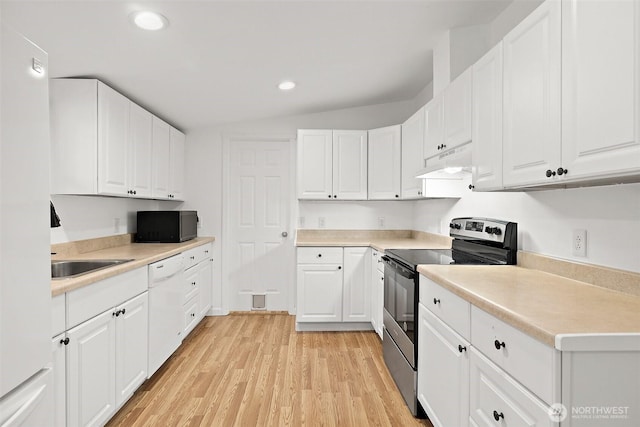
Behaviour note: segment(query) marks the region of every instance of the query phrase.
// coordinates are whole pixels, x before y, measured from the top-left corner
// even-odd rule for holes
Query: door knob
[[[284,231],[281,233],[282,237],[287,237],[288,235],[289,234],[285,231]]]

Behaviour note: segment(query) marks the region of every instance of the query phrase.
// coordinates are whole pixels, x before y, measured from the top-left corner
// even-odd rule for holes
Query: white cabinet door
[[[368,133],[368,200],[391,200],[400,198],[401,190],[401,125],[397,125],[371,130]]]
[[[170,164],[171,164],[170,157],[171,155],[170,150],[171,144],[170,142],[171,126],[154,116],[152,121],[153,153],[152,176],[152,195],[154,198],[165,199],[169,198]]]
[[[450,426],[463,427],[468,426],[469,412],[469,343],[440,320],[420,302],[419,307],[419,328],[418,345],[420,349],[418,360],[418,398],[434,427],[446,427]]]
[[[557,165],[567,170],[566,180],[614,175],[623,175],[640,172],[640,3],[636,1],[587,1],[567,0],[562,2],[562,163]]]
[[[299,199],[325,199],[332,198],[333,194],[333,177],[332,173],[333,161],[333,155],[332,130],[298,130],[297,137],[297,193]]]
[[[423,168],[423,162],[424,158],[423,154],[425,119],[425,111],[423,107],[402,124],[402,198],[407,199],[418,198],[422,196],[423,180],[414,178],[418,171]]]
[[[383,339],[383,326],[384,328],[383,319],[384,293],[384,273],[377,269],[376,273],[377,273],[374,279],[373,286],[376,290],[375,293],[376,297],[373,303],[372,308],[372,317],[376,317],[376,327],[375,329],[381,340]]]
[[[213,286],[212,282],[213,262],[213,258],[208,258],[201,263],[201,267],[198,274],[199,288],[199,305],[200,319],[206,316],[212,305],[212,288]]]
[[[115,310],[109,310],[67,331],[67,336],[69,340],[67,355],[67,403],[68,407],[67,420],[69,425],[76,426],[102,425],[108,420],[115,410],[115,364]]]
[[[342,322],[371,322],[371,264],[370,249],[367,247],[344,247],[344,254],[343,302]]]
[[[333,181],[333,198],[341,200],[367,200],[367,131],[339,130],[333,131],[333,165],[332,169]]]
[[[502,188],[502,130],[503,96],[502,41],[473,65],[473,113],[472,128],[473,150],[473,185],[475,190],[496,190]]]
[[[505,187],[514,187],[542,183],[550,183],[559,178],[555,176],[545,176],[559,167],[561,150],[560,107],[560,66],[561,42],[560,1],[548,1],[543,3],[503,38],[504,72],[503,152],[504,171],[503,179]]]
[[[444,112],[445,136],[443,150],[448,150],[471,141],[472,137],[472,69],[469,68],[454,80],[446,89],[444,93]]]
[[[343,271],[341,265],[331,264],[299,264],[297,268],[297,307],[296,322],[342,322],[343,282]]]
[[[125,97],[102,83],[98,83],[98,190],[99,194],[116,195],[127,195],[127,174],[129,150],[129,110],[131,102]]]
[[[152,147],[152,114],[142,108],[134,103],[130,103],[130,115],[129,138],[130,151],[129,155],[128,180],[127,192],[130,196],[147,198],[151,197],[152,191],[152,158],[153,154]]]
[[[116,332],[115,336],[116,358],[116,380],[115,384],[116,396],[116,406],[120,406],[130,398],[134,392],[147,378],[148,334],[148,291],[115,308],[116,316]]]
[[[170,133],[170,158],[169,181],[169,199],[174,200],[184,200],[184,173],[185,151],[185,143],[186,139],[185,134],[176,129],[171,126]]]
[[[56,427],[66,427],[66,347],[65,342],[66,334],[62,333],[52,339],[52,355],[53,377],[54,411],[52,415],[52,425]]]
[[[444,122],[445,118],[444,113],[444,94],[437,94],[425,107],[425,119],[424,130],[425,134],[424,139],[424,158],[426,159],[435,156],[442,150],[445,139],[445,126]]]

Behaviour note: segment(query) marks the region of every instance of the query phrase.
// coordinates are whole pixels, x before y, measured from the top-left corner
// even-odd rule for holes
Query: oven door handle
[[[389,257],[384,254],[381,258],[384,262],[398,274],[408,279],[413,280],[415,276],[414,272],[405,268],[405,267],[399,264],[394,261]]]

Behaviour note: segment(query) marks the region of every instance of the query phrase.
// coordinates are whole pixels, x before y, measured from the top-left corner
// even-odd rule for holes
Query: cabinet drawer
[[[471,343],[488,358],[495,363],[541,399],[550,404],[554,402],[554,385],[556,381],[553,373],[559,371],[555,364],[560,360],[554,349],[538,341],[487,313],[473,306],[471,312]]]
[[[472,347],[470,354],[470,417],[471,425],[494,427],[498,425],[502,427],[527,426],[534,426],[539,427],[546,426],[550,427],[558,425],[551,418],[549,414],[549,407],[543,402],[528,391],[524,387],[503,371],[492,363]]]
[[[52,298],[52,336],[58,335],[66,330],[66,300],[65,294],[62,294]]]
[[[194,266],[203,261],[209,257],[211,253],[211,245],[207,244],[194,248],[190,249],[184,252],[183,253],[185,261],[185,269],[188,269]]]
[[[420,274],[420,302],[451,328],[467,340],[470,340],[470,314],[471,304],[427,278]]]
[[[145,266],[95,283],[67,293],[67,329],[71,328],[86,320],[120,304],[133,297],[140,294],[148,289],[148,268]]]
[[[198,278],[198,273],[201,268],[195,268],[188,271],[185,276],[184,281],[183,287],[184,297],[183,301],[186,303],[188,301],[198,294],[199,289]]]
[[[184,338],[194,329],[197,324],[199,320],[198,313],[198,303],[199,301],[197,297],[195,297],[190,300],[184,305],[185,312],[184,331]]]
[[[297,250],[297,264],[343,264],[343,248],[339,247],[299,247]]]

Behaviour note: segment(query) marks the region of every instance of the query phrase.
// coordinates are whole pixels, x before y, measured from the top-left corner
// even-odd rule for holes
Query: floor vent
[[[255,311],[266,310],[266,295],[262,294],[258,295],[253,295],[252,298],[252,310]]]

